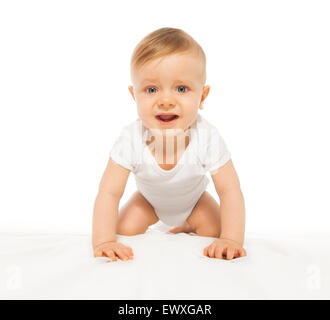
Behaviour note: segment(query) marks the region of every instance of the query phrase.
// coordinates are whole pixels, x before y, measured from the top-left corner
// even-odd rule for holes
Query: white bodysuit
[[[180,224],[188,218],[197,202],[205,190],[210,180],[206,175],[207,172],[214,173],[229,160],[231,156],[223,139],[218,132],[217,128],[211,124],[198,113],[196,121],[191,126],[187,133],[189,137],[189,144],[174,168],[170,170],[165,170],[160,167],[151,152],[146,142],[150,140],[150,131],[144,126],[139,118],[122,129],[121,133],[115,142],[110,152],[110,157],[117,163],[133,172],[137,188],[146,199],[153,207],[158,218],[164,223],[170,226],[175,226]]]

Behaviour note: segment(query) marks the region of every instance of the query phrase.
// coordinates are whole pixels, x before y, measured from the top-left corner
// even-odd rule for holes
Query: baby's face
[[[157,59],[147,63],[137,70],[132,70],[132,80],[133,86],[129,86],[129,90],[137,104],[138,114],[144,126],[150,129],[159,129],[162,134],[166,134],[166,129],[171,129],[186,130],[193,124],[197,117],[198,109],[202,109],[202,104],[207,96],[210,88],[209,86],[204,86],[203,64],[200,58],[192,53],[179,53]],[[164,121],[159,118],[160,114],[176,115],[175,119],[171,121]]]

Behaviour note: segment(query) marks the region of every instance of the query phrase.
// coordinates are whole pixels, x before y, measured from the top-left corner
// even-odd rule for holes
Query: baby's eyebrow
[[[189,80],[181,80],[178,79],[173,81],[175,83],[187,83],[191,85],[194,84]],[[158,80],[156,79],[144,79],[143,78],[142,83],[149,82],[158,82]]]
[[[186,83],[191,84],[193,83],[189,80],[174,80],[175,83],[179,82],[182,83]]]
[[[143,78],[142,83],[147,82],[156,82],[159,80],[155,79],[144,79]]]

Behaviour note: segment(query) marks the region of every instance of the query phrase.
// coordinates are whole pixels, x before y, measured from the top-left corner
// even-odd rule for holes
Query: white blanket
[[[230,261],[210,258],[203,256],[203,249],[212,242],[215,238],[201,237],[194,234],[170,234],[165,232],[170,228],[158,222],[144,234],[133,236],[116,236],[119,241],[132,247],[134,254],[134,260],[112,262],[106,258],[94,258],[91,245],[91,235],[48,235],[0,234],[0,299],[191,299],[330,299],[330,235],[326,234],[279,235],[247,234],[245,244],[248,256]]]

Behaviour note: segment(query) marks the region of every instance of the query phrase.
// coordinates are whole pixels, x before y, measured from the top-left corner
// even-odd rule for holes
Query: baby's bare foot
[[[175,234],[178,233],[182,233],[180,232],[187,233],[194,232],[193,228],[191,227],[187,221],[184,221],[182,224],[169,230],[168,232],[175,233]]]

